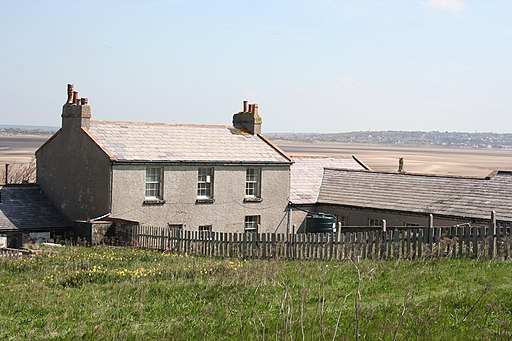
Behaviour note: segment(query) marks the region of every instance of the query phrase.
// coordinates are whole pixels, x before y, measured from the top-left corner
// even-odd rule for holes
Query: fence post
[[[431,253],[433,249],[433,235],[434,219],[433,214],[429,214],[428,225],[427,233],[426,236]]]
[[[132,226],[131,233],[131,246],[134,247],[135,247],[135,226]]]
[[[496,239],[495,241],[496,221],[496,213],[493,209],[493,211],[491,211],[491,221],[489,227],[489,256],[491,259],[495,257],[495,247]]]

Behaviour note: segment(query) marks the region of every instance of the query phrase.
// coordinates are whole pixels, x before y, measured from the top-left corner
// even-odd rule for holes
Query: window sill
[[[146,199],[143,201],[143,205],[162,205],[166,203],[166,201],[162,199],[158,199],[154,198],[155,199]]]
[[[244,200],[244,202],[261,202],[264,200],[260,197],[245,197]]]
[[[196,200],[196,204],[211,204],[215,202],[216,201],[212,198],[199,198],[197,199]]]

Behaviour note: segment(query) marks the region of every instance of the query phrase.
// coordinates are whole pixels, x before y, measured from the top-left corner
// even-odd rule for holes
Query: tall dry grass
[[[25,163],[21,163],[11,162],[8,167],[7,182],[6,181],[6,175],[5,177],[6,169],[5,164],[2,164],[0,170],[0,184],[14,184],[31,183],[35,183],[36,177],[36,162],[34,158],[29,162]]]

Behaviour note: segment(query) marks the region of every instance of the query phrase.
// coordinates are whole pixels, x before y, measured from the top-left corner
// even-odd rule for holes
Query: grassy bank
[[[123,339],[329,339],[490,339],[510,339],[512,335],[512,262],[460,259],[450,260],[335,262],[289,261],[247,261],[194,258],[141,250],[101,248],[73,248],[58,249],[53,253],[16,261],[0,261],[0,339],[50,338]]]

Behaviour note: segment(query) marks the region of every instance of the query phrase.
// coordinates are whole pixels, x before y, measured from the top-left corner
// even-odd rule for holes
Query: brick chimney
[[[89,104],[87,98],[78,98],[78,92],[74,90],[73,84],[67,84],[67,100],[63,107],[62,112],[62,129],[65,131],[71,129],[75,129],[83,127],[89,128],[89,124],[91,116],[91,108]]]
[[[249,105],[247,101],[243,101],[243,110],[233,116],[233,126],[238,129],[245,131],[251,134],[261,134],[261,128],[262,120],[258,113],[258,104],[250,104]]]

